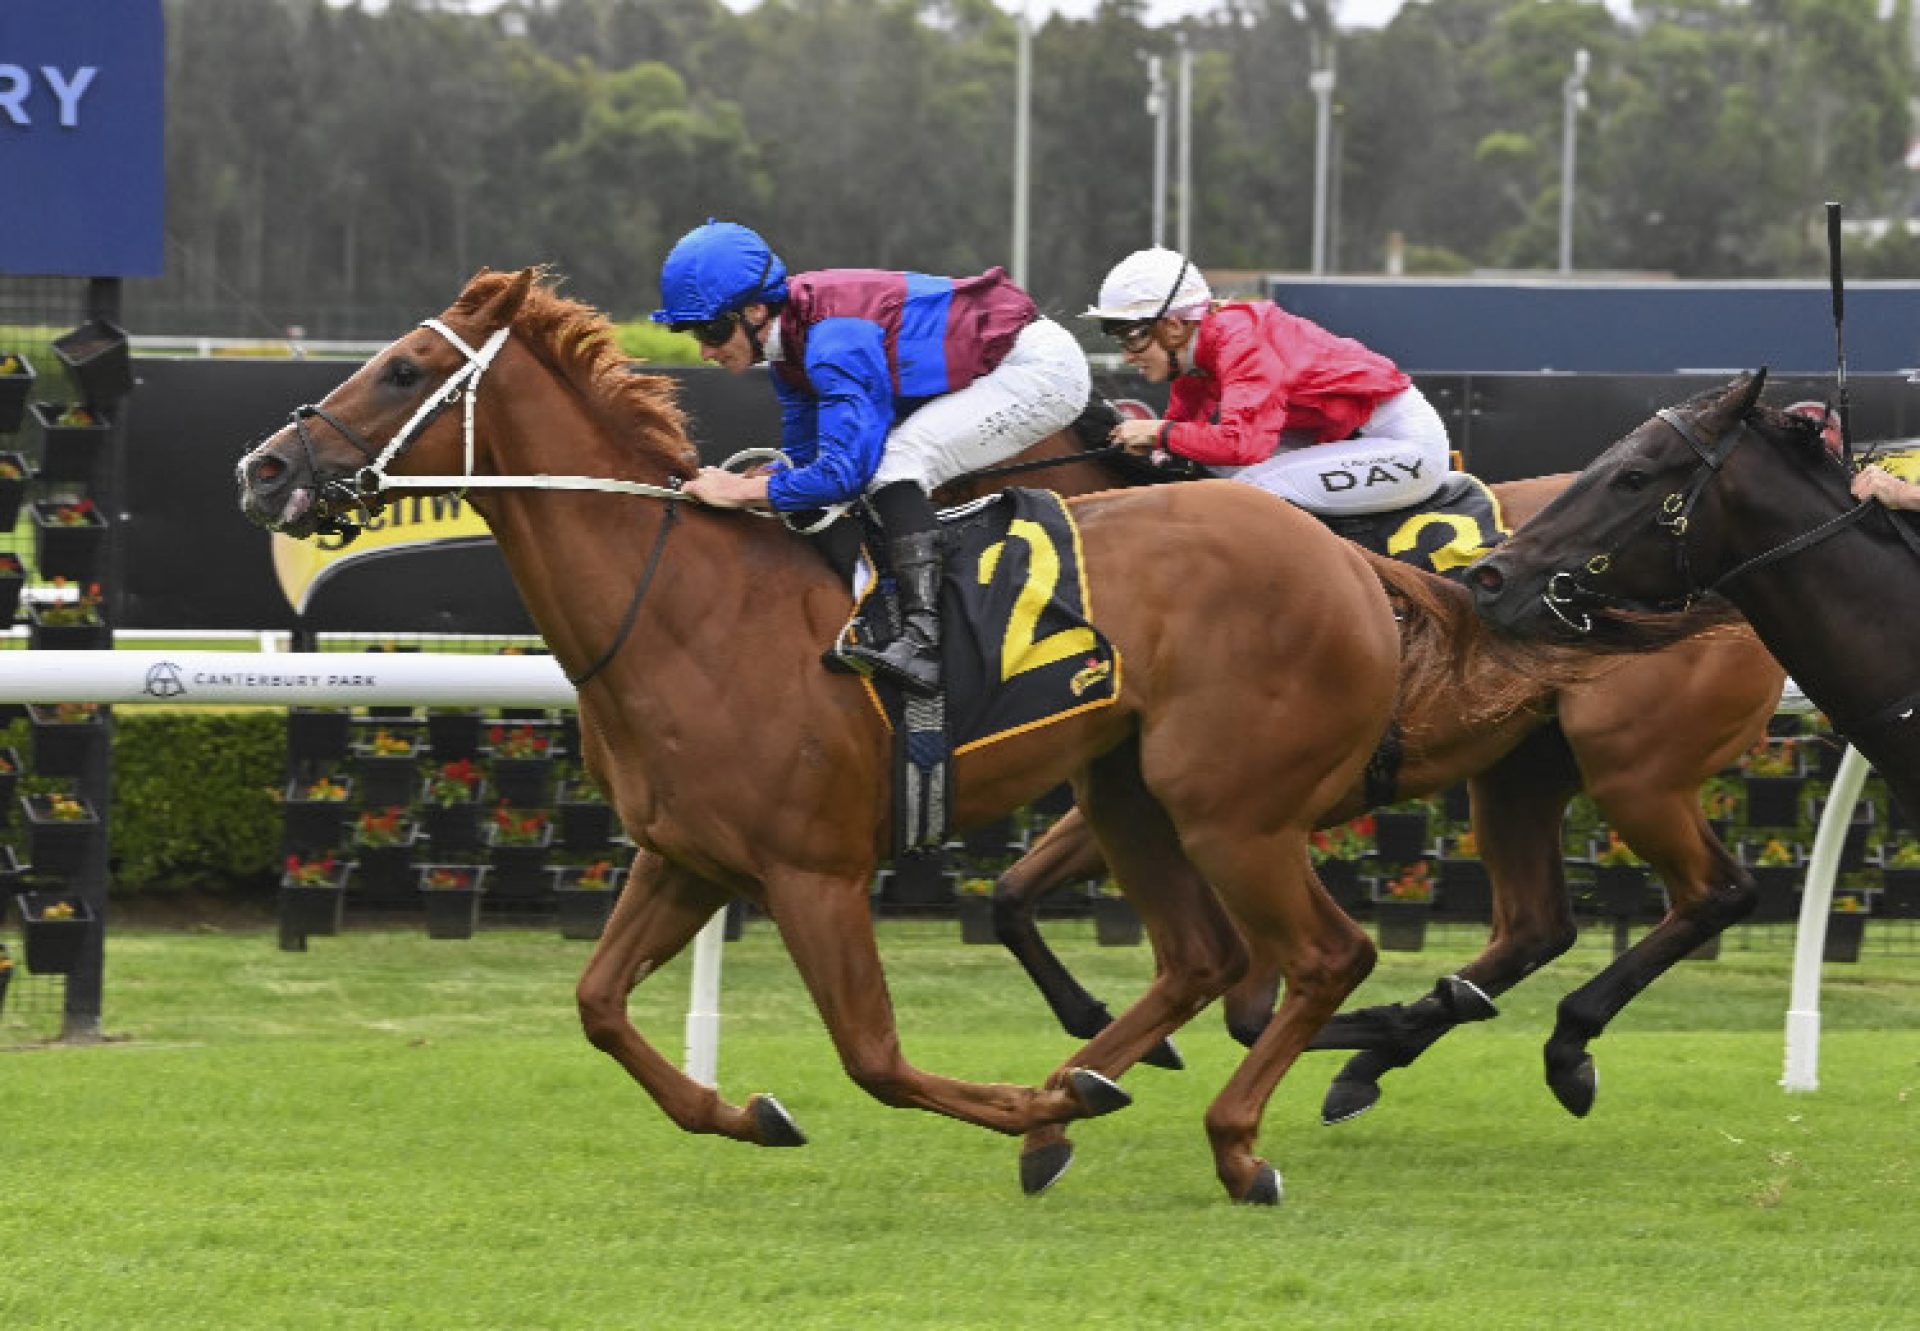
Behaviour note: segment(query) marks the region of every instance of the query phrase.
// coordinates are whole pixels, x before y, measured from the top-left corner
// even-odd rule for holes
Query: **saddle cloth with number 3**
[[[1117,648],[1095,627],[1077,527],[1065,502],[1051,491],[1015,488],[942,513],[942,534],[947,554],[942,604],[944,680],[948,739],[955,755],[1116,701],[1123,666]],[[886,613],[880,597],[862,596],[848,631],[861,637],[875,637],[868,617]],[[877,704],[897,728],[901,713],[896,689],[868,680]]]

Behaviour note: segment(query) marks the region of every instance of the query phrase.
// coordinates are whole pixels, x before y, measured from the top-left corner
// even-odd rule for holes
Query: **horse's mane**
[[[633,362],[619,346],[610,320],[597,308],[558,294],[554,275],[542,267],[513,320],[514,331],[534,355],[576,389],[614,438],[636,449],[664,454],[663,460],[688,476],[699,468],[698,454],[686,433],[684,412],[678,403],[674,382],[666,376],[633,372]],[[483,270],[470,281],[452,307],[455,313],[476,314],[517,279],[516,274]]]

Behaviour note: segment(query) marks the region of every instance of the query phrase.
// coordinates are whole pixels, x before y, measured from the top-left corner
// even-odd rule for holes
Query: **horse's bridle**
[[[1575,632],[1589,633],[1593,623],[1586,609],[1620,609],[1656,613],[1685,612],[1704,597],[1718,593],[1735,578],[1811,547],[1861,519],[1872,505],[1858,504],[1814,528],[1747,559],[1703,587],[1694,576],[1687,537],[1693,510],[1734,449],[1752,432],[1744,417],[1710,444],[1678,410],[1664,407],[1654,415],[1678,434],[1698,458],[1700,463],[1683,488],[1664,497],[1649,526],[1664,529],[1675,541],[1675,564],[1682,590],[1678,596],[1664,601],[1644,601],[1602,591],[1582,581],[1582,572],[1598,577],[1610,569],[1619,551],[1591,555],[1580,570],[1561,570],[1549,578],[1542,598],[1549,611]],[[1631,536],[1621,550],[1648,530]]]
[[[596,491],[635,494],[664,499],[669,503],[648,561],[624,615],[608,647],[585,671],[569,677],[576,689],[582,688],[615,657],[631,632],[641,604],[659,566],[665,541],[676,519],[683,496],[677,476],[664,487],[643,482],[583,476],[475,474],[475,404],[481,380],[511,331],[507,325],[495,330],[477,350],[439,319],[426,319],[419,325],[437,333],[465,357],[465,362],[425,399],[383,448],[378,449],[360,433],[318,404],[296,407],[290,419],[317,488],[314,504],[320,530],[339,535],[344,543],[356,538],[365,520],[376,516],[372,501],[395,489],[465,490],[474,488]],[[387,469],[456,400],[464,404],[464,467],[461,476],[390,475]],[[312,417],[325,422],[368,461],[348,485],[343,477],[323,483],[307,421]]]

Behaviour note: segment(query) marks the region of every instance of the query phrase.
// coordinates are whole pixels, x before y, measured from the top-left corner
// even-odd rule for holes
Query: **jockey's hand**
[[[1162,422],[1158,420],[1146,420],[1126,419],[1115,426],[1109,434],[1109,442],[1123,447],[1130,452],[1148,454],[1158,447]]]
[[[1855,475],[1851,483],[1851,493],[1859,501],[1877,500],[1887,508],[1912,509],[1920,506],[1920,488],[1898,478],[1877,466],[1868,466]]]
[[[763,475],[745,476],[712,467],[703,467],[698,475],[683,487],[683,493],[706,505],[717,508],[731,509],[767,507],[767,477]]]

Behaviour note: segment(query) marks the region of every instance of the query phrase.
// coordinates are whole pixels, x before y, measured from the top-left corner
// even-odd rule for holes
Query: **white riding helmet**
[[[1120,321],[1138,321],[1169,316],[1197,320],[1205,314],[1213,296],[1201,272],[1177,251],[1156,247],[1134,252],[1114,266],[1100,286],[1097,304],[1087,309],[1081,317]]]

